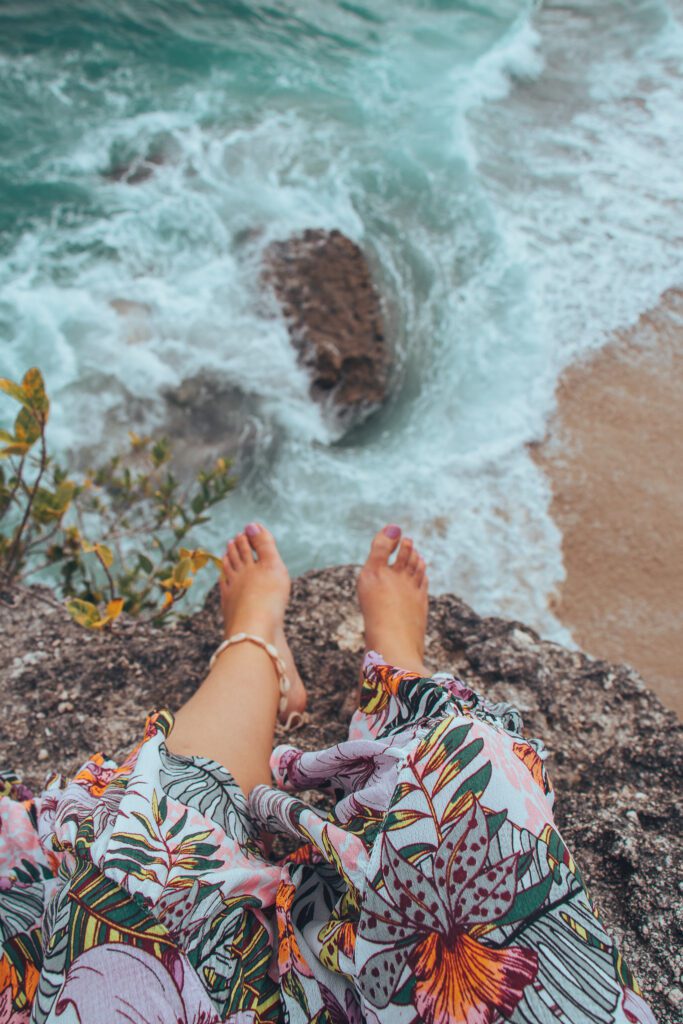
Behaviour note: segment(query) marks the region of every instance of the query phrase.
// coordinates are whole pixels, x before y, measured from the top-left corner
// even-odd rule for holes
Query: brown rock
[[[300,362],[310,372],[312,397],[333,411],[334,417],[345,425],[361,420],[381,405],[387,397],[392,358],[386,340],[380,301],[372,280],[366,258],[361,249],[339,231],[307,230],[301,235],[270,244],[264,255],[264,277],[274,290],[287,320],[292,341],[298,353]]]
[[[457,598],[446,594],[431,600],[426,663],[459,674],[468,684],[496,699],[514,701],[524,714],[528,735],[542,735],[551,753],[550,769],[557,793],[556,817],[608,927],[620,938],[624,954],[640,981],[660,1024],[678,1024],[683,930],[683,833],[680,798],[683,769],[683,729],[630,668],[603,662],[543,641],[525,624],[481,617]],[[140,738],[145,713],[164,704],[176,709],[198,685],[221,634],[218,594],[214,588],[201,610],[162,631],[119,619],[114,633],[90,633],[75,625],[46,588],[21,588],[9,596],[12,604],[0,604],[0,697],[3,709],[0,731],[2,760],[22,773],[28,783],[39,786],[48,767],[71,773],[94,749],[119,754]],[[347,566],[309,573],[295,581],[286,623],[291,646],[310,695],[310,721],[295,740],[309,750],[341,740],[355,699],[358,667],[362,651],[362,626],[355,598],[355,567]],[[58,708],[66,693],[75,711]]]

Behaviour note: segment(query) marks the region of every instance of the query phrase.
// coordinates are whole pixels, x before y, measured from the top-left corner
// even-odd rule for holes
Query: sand
[[[598,657],[632,664],[663,702],[683,717],[683,290],[665,292],[657,308],[643,315],[633,327],[616,335],[606,347],[565,371],[557,390],[557,409],[545,441],[533,453],[550,477],[553,490],[552,514],[563,535],[563,555],[567,577],[552,600],[552,608],[583,650]]]

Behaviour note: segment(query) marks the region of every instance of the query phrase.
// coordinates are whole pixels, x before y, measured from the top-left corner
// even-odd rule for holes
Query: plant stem
[[[26,508],[20,524],[16,531],[8,556],[3,579],[8,583],[16,571],[14,562],[18,562],[22,535],[26,527],[39,485],[47,465],[47,455],[45,437],[45,419],[41,416],[40,424],[41,428],[41,453],[39,470],[28,497]]]

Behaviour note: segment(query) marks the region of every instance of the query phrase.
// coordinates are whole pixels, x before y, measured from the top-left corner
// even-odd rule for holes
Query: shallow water
[[[223,377],[251,396],[256,435],[241,485],[196,540],[217,550],[228,532],[257,517],[276,531],[291,571],[363,558],[369,534],[388,519],[403,523],[427,553],[434,589],[457,591],[479,611],[521,617],[549,636],[566,636],[547,608],[547,597],[563,574],[559,534],[548,514],[549,484],[529,457],[527,444],[542,438],[559,371],[680,280],[683,32],[663,0],[535,5],[507,0],[476,4],[443,0],[243,3],[208,0],[108,4],[87,0],[61,7],[35,0],[0,6],[0,369],[4,375],[19,377],[30,364],[42,366],[53,401],[52,444],[65,454],[95,443],[105,452],[125,439],[126,429],[162,422],[161,391],[202,370]],[[380,414],[341,442],[311,403],[284,326],[262,295],[258,275],[264,246],[307,227],[338,227],[364,246],[384,297],[401,367],[394,397]],[[137,185],[115,180],[119,169],[146,156],[151,173]]]

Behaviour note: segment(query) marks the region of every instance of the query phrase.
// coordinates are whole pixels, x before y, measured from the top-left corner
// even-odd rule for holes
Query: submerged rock
[[[267,459],[275,441],[275,432],[269,427],[266,417],[257,414],[259,403],[256,396],[246,394],[226,379],[207,373],[199,373],[186,379],[177,387],[163,389],[161,395],[165,404],[163,423],[155,430],[155,434],[166,434],[172,442],[172,463],[174,471],[184,479],[194,479],[199,467],[209,468],[220,455],[231,460],[238,475],[244,480],[254,462],[255,452],[258,447],[261,461]]]
[[[264,275],[281,304],[300,363],[308,370],[311,380],[311,395],[345,426],[358,422],[380,406],[387,397],[392,359],[386,338],[379,295],[374,287],[366,258],[361,249],[339,231],[307,230],[301,235],[270,244],[264,253]]]
[[[556,787],[556,817],[608,927],[615,933],[661,1024],[678,1024],[683,930],[683,833],[680,798],[683,769],[683,729],[631,668],[596,660],[544,640],[522,623],[482,617],[453,595],[431,598],[426,657],[430,667],[456,672],[470,685],[495,699],[514,702],[524,714],[527,734],[542,736],[550,752],[549,771]],[[0,727],[1,759],[39,787],[49,767],[71,773],[92,750],[120,753],[139,740],[147,711],[166,705],[175,709],[190,695],[205,675],[209,658],[222,635],[217,588],[212,589],[202,610],[161,631],[123,619],[112,634],[87,632],[74,624],[45,587],[18,588],[0,605],[0,631],[4,639],[0,664],[0,698],[4,712]],[[342,740],[356,697],[357,674],[362,652],[362,624],[355,598],[356,567],[345,566],[307,574],[295,581],[286,625],[291,647],[310,695],[310,720],[294,742],[310,749]]]

